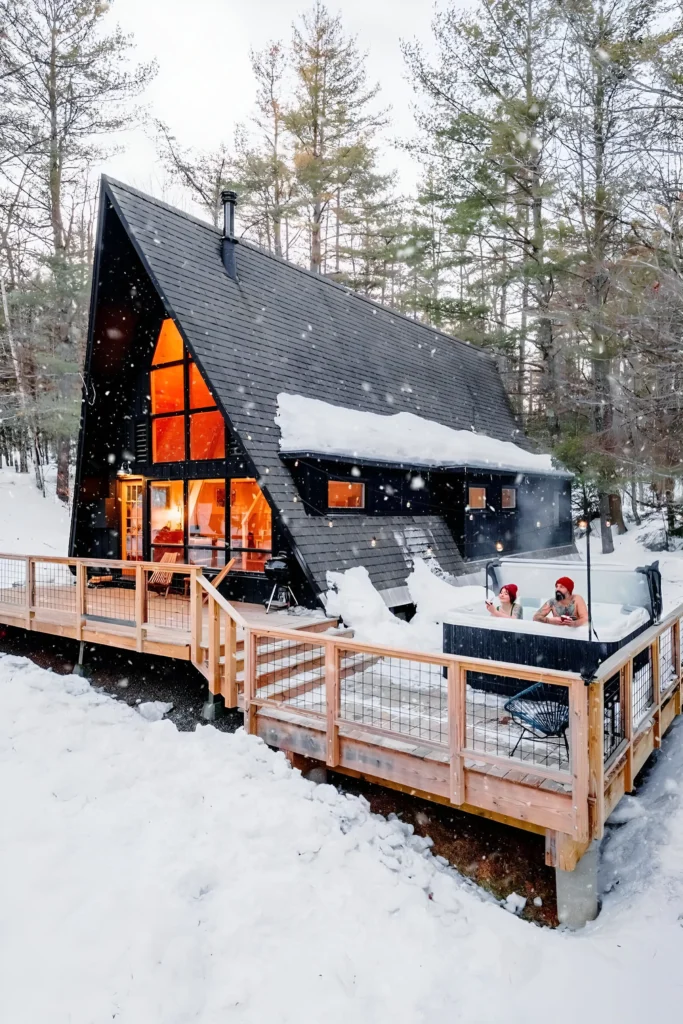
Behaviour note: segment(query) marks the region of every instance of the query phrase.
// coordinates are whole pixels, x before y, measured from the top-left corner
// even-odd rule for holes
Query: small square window
[[[468,500],[468,505],[470,509],[486,509],[486,487],[469,487]]]
[[[516,498],[516,488],[503,487],[501,493],[501,505],[502,509],[514,509],[517,507]]]
[[[365,507],[365,486],[363,483],[342,481],[328,481],[328,508],[353,509],[361,509]]]

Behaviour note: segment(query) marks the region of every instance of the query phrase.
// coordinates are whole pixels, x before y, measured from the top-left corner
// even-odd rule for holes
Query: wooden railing
[[[652,751],[661,745],[661,739],[673,720],[681,711],[681,622],[683,610],[682,604],[617,652],[602,664],[589,688],[589,799],[591,810],[591,830],[594,838],[602,837],[605,821],[623,794],[632,791],[635,778]],[[605,704],[607,685],[612,680],[619,696],[620,716],[620,732],[610,749],[605,750],[605,737],[609,736]]]
[[[0,554],[0,622],[100,642],[113,642],[114,637],[125,638],[128,642],[118,644],[140,651],[150,648],[176,647],[192,636],[201,635],[201,617],[197,616],[196,604],[188,599],[202,573],[201,566],[147,562],[130,562],[122,560]]]
[[[605,821],[623,793],[632,791],[635,777],[681,709],[681,605],[603,663],[588,684],[578,674],[359,642],[347,633],[256,626],[214,588],[198,566],[49,556],[0,555],[0,622],[89,641],[191,660],[207,679],[210,693],[222,695],[228,708],[243,706],[246,731],[259,734],[271,745],[322,761],[329,766],[546,834],[547,862],[571,869],[591,839],[602,836]],[[558,701],[568,708],[567,750],[561,737],[524,736],[505,709],[506,695],[541,681],[558,692]],[[152,576],[165,571],[172,573],[170,589],[155,587]]]
[[[602,836],[605,820],[624,792],[632,791],[635,776],[681,708],[681,605],[604,663],[589,684],[579,674],[362,643],[345,637],[269,628],[247,630],[243,704],[246,729],[295,752],[319,758],[335,769],[361,774],[356,747],[381,749],[374,769],[366,768],[362,774],[469,809],[483,811],[525,827],[541,826],[546,832],[547,862],[572,869],[591,839]],[[540,682],[567,690],[569,758],[564,758],[560,740],[526,740],[512,753],[519,734],[502,712],[504,701],[475,686],[486,677],[509,680],[518,689]],[[411,749],[426,767],[406,769],[404,756]],[[309,730],[304,743],[301,728]]]

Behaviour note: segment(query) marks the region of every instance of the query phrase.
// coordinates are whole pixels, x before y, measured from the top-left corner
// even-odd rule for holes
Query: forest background
[[[238,190],[240,232],[267,249],[453,335],[489,349],[496,358],[516,414],[529,435],[577,474],[577,508],[601,519],[604,550],[611,548],[611,523],[623,529],[622,499],[636,520],[646,510],[660,509],[670,538],[683,534],[683,5],[670,0],[475,0],[466,7],[445,0],[433,9],[428,45],[418,43],[408,23],[397,60],[414,88],[414,129],[406,138],[393,138],[390,100],[369,76],[363,40],[347,32],[342,15],[318,1],[297,16],[290,35],[250,54],[256,90],[251,117],[226,139],[217,134],[211,149],[198,151],[144,105],[157,66],[136,60],[134,38],[117,27],[115,6],[96,0],[0,0],[0,462],[34,474],[40,487],[46,462],[57,461],[59,496],[69,499],[69,467],[75,458],[97,207],[97,167],[133,122],[144,127],[155,147],[166,189],[218,224],[221,189]],[[392,154],[415,167],[418,188],[403,195],[399,173],[390,171]]]

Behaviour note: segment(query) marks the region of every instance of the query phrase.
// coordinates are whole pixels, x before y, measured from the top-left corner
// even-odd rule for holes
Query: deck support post
[[[599,841],[593,840],[584,854],[578,861],[573,870],[569,871],[556,867],[555,871],[556,879],[557,906],[558,918],[561,924],[571,929],[579,929],[597,917],[600,909],[598,882]]]
[[[72,674],[79,676],[84,676],[85,674],[84,662],[85,644],[84,640],[80,640],[79,645],[79,651],[77,663],[74,667]]]
[[[210,689],[202,708],[202,719],[208,722],[212,722],[222,717],[225,710],[225,701],[221,693],[212,693]]]

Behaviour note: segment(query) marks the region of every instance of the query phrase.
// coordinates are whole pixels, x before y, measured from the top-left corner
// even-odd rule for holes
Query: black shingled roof
[[[106,176],[102,184],[163,300],[260,475],[260,484],[283,514],[310,576],[321,591],[326,588],[325,571],[365,564],[379,589],[403,585],[412,554],[423,553],[429,546],[445,571],[462,572],[462,559],[450,532],[441,517],[335,517],[332,529],[327,518],[307,515],[302,504],[292,500],[297,490],[279,454],[279,432],[274,422],[277,394],[283,390],[354,409],[383,413],[408,411],[458,429],[474,429],[526,447],[492,359],[476,348],[416,322],[245,242],[237,245],[237,282],[228,277],[221,258],[221,233],[210,225]]]

